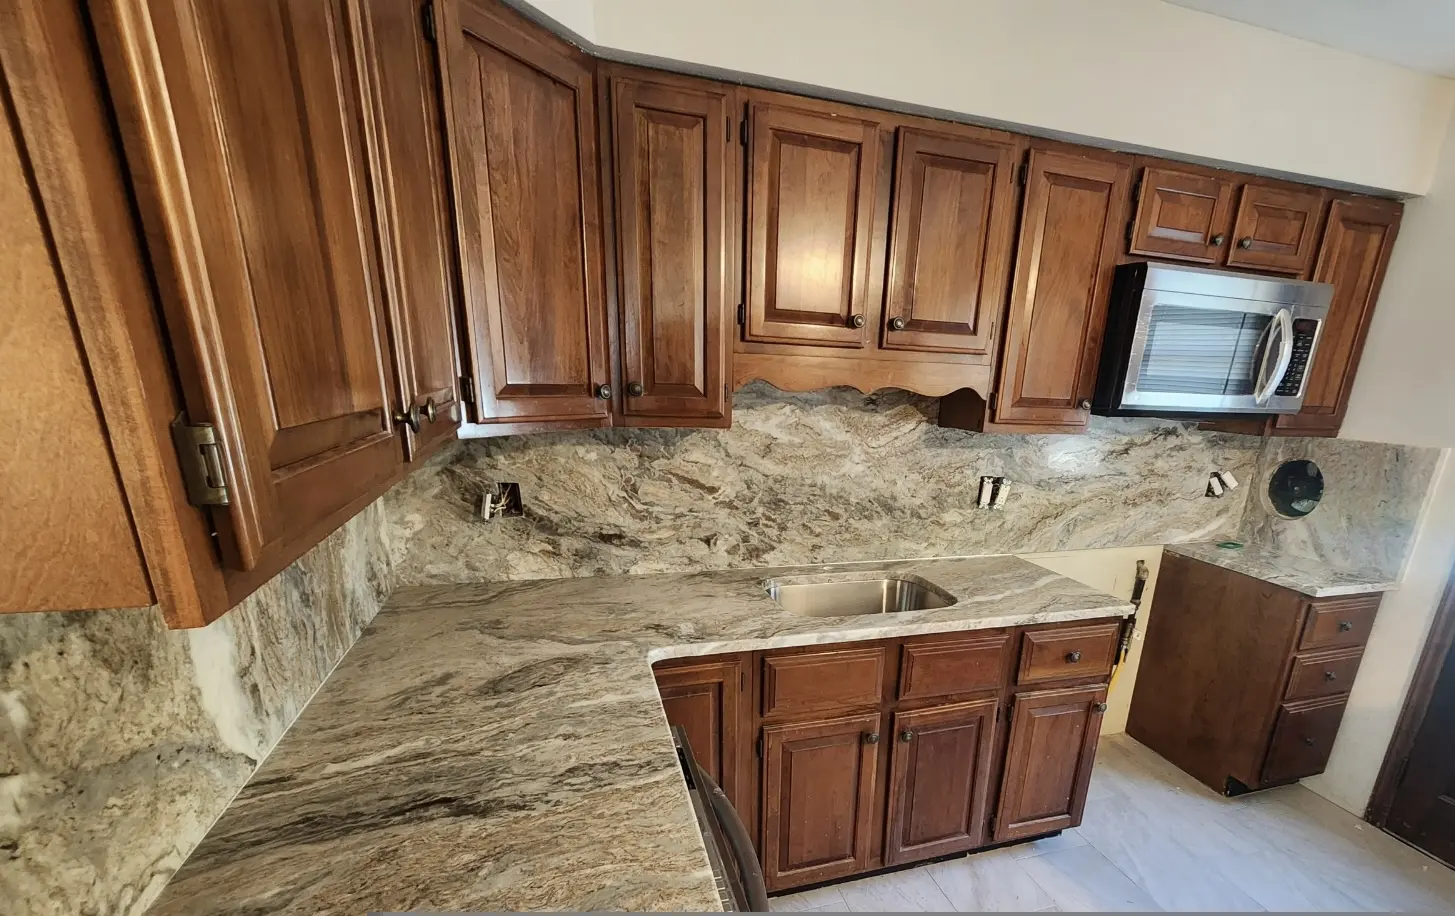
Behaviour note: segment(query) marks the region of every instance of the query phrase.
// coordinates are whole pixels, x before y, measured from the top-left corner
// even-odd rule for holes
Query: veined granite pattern
[[[1239,549],[1224,549],[1212,543],[1166,545],[1165,550],[1209,563],[1299,592],[1310,597],[1325,597],[1383,592],[1397,588],[1397,579],[1381,571],[1337,568],[1321,561],[1305,559],[1258,545],[1249,545]]]
[[[1268,440],[1259,457],[1238,539],[1266,547],[1293,560],[1309,560],[1359,576],[1398,581],[1412,542],[1418,520],[1443,454],[1441,449],[1323,438],[1277,438]],[[1291,459],[1311,459],[1320,466],[1326,488],[1319,505],[1304,519],[1288,519],[1277,514],[1267,496],[1267,482],[1279,464]]]
[[[0,829],[0,911],[8,915],[138,914],[145,910],[381,606],[392,586],[382,507],[376,502],[209,628],[169,632],[153,608],[0,616]]]
[[[1217,467],[1252,480],[1259,439],[1198,431],[1193,424],[1151,420],[1093,418],[1092,430],[1083,436],[978,435],[934,426],[938,401],[891,389],[867,396],[846,388],[793,395],[756,382],[736,393],[730,430],[606,430],[463,442],[399,485],[385,497],[400,584],[427,584],[1057,550],[1214,539],[1236,532],[1248,491],[1243,487],[1218,500],[1204,497],[1207,475]],[[526,517],[485,522],[477,513],[484,489],[503,480],[522,484]],[[976,509],[980,475],[1009,477],[1009,503],[1002,512]]]
[[[765,577],[823,573],[816,567],[427,587],[399,590],[167,888],[155,914],[349,914],[385,910],[718,910],[718,900],[649,666],[655,658],[1123,615],[1131,605],[1022,560],[1000,557],[874,564],[873,569],[926,578],[959,599],[951,608],[883,616],[808,618],[784,613],[760,588]]]

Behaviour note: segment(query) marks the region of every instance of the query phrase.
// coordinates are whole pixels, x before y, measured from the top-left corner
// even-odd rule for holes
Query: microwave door
[[[1226,413],[1268,410],[1255,401],[1259,381],[1267,375],[1263,358],[1277,309],[1258,308],[1261,303],[1196,296],[1178,296],[1147,290],[1135,330],[1121,403],[1126,408],[1198,413]]]

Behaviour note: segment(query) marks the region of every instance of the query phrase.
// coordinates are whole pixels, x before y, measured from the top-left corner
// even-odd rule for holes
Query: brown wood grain
[[[808,651],[786,650],[765,653],[763,660],[762,715],[767,717],[880,705],[887,650],[883,645]]]
[[[977,631],[974,636],[930,637],[907,640],[902,648],[897,696],[901,701],[941,697],[997,688],[1005,681],[1008,664],[1008,650],[1012,642],[1008,631],[991,632]]]
[[[1343,647],[1363,646],[1367,643],[1383,596],[1375,594],[1335,598],[1317,599],[1310,603],[1299,640],[1299,650],[1306,651]]]
[[[983,699],[894,713],[889,739],[893,744],[889,781],[890,795],[885,864],[896,865],[975,848],[985,842],[991,764],[999,698],[994,696]]]
[[[1262,775],[1262,785],[1274,785],[1321,773],[1327,764],[1347,703],[1347,694],[1283,704],[1279,710]]]
[[[1082,817],[1094,759],[1102,713],[1095,708],[1106,699],[1105,684],[1017,693],[1010,711],[1010,736],[1005,758],[993,840],[1002,842],[1059,830],[1078,824]]]
[[[1312,263],[1318,244],[1326,192],[1318,188],[1253,181],[1243,185],[1226,260],[1227,266],[1304,275]]]
[[[1284,695],[1286,700],[1300,700],[1348,692],[1351,688],[1362,659],[1363,647],[1301,654],[1294,659],[1288,685]]]
[[[1103,677],[1110,674],[1120,642],[1121,623],[1113,622],[1086,626],[1074,626],[1025,632],[1021,637],[1020,659],[1016,683],[1023,684],[1088,677]]]
[[[621,321],[623,414],[645,425],[660,418],[726,422],[729,408],[727,384],[739,267],[734,240],[741,208],[735,91],[723,85],[616,67],[611,70],[612,128]]]
[[[657,685],[669,724],[683,726],[696,761],[721,788],[736,808],[746,803],[749,790],[744,751],[751,746],[744,729],[746,672],[750,659],[746,656],[724,656],[661,664],[655,667]]]
[[[1181,169],[1149,166],[1142,169],[1140,191],[1129,249],[1132,254],[1211,264],[1221,261],[1231,246],[1229,238],[1234,182],[1216,173],[1202,173]]]

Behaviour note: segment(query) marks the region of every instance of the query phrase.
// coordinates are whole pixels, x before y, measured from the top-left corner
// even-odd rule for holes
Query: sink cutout
[[[946,608],[956,603],[956,599],[939,587],[919,577],[870,575],[858,578],[828,577],[790,577],[763,581],[763,586],[771,598],[790,613],[812,617],[840,617]]]

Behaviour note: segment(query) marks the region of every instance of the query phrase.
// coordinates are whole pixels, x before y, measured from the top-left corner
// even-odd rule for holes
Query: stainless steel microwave
[[[1117,269],[1092,411],[1105,415],[1178,417],[1182,416],[1296,413],[1303,404],[1309,368],[1314,360],[1333,293],[1332,285],[1142,261]]]

